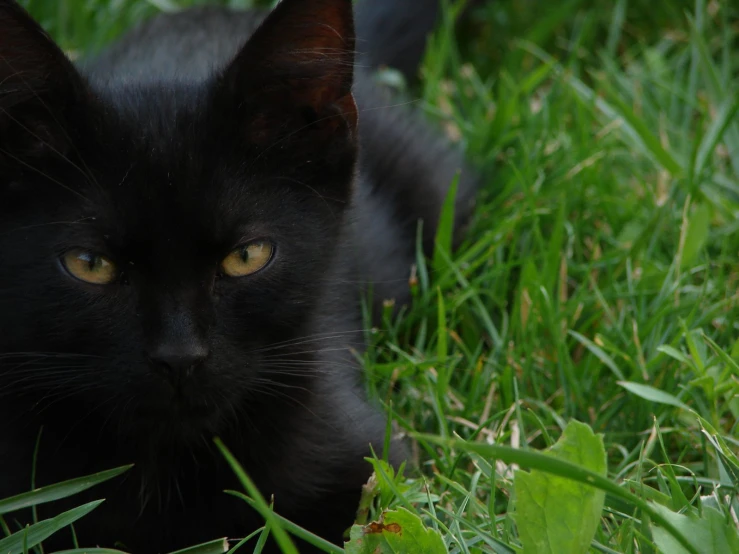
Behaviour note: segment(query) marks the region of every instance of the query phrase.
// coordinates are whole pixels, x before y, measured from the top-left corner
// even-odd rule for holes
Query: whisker
[[[86,220],[92,218],[86,217],[76,221],[63,221],[53,222],[31,225],[23,226],[11,229],[2,234],[10,234],[16,232],[25,230],[57,225],[74,225],[83,224]]]
[[[300,337],[274,343],[272,343],[268,346],[249,350],[248,353],[259,353],[279,348],[285,348],[310,342],[342,338],[349,335],[361,334],[365,332],[364,328],[359,330],[340,331],[342,332],[337,331]]]
[[[32,356],[44,358],[45,357],[74,357],[87,358],[104,359],[103,356],[84,354],[71,353],[41,352],[10,352],[6,353],[0,353],[0,359],[18,356],[25,356],[29,357]]]
[[[276,389],[271,386],[265,386],[263,382],[261,386],[255,386],[252,390],[256,393],[262,395],[279,399],[285,400],[294,405],[302,408],[315,417],[321,419],[317,414],[301,401],[283,391]],[[271,382],[266,384],[271,385]]]
[[[16,162],[34,172],[54,183],[58,185],[65,190],[77,196],[83,200],[87,201],[88,199],[86,196],[66,185],[62,183],[58,180],[39,169],[29,164],[9,151],[5,149],[0,148],[0,153],[2,153]],[[6,110],[3,111],[7,114]]]
[[[34,88],[24,79],[21,72],[16,72],[15,76],[19,78],[26,88],[46,110],[54,122],[64,135],[66,140],[77,155],[84,166],[87,173],[70,159],[45,141],[21,122],[12,116],[7,109],[2,109],[10,119],[20,126],[56,154],[80,172],[81,175],[91,184],[96,185],[101,191],[102,188],[85,162],[76,146],[75,142],[69,134],[66,129],[57,118],[53,110],[47,104]],[[8,65],[11,69],[15,71],[14,67],[6,57],[3,58],[4,63]]]
[[[320,353],[341,352],[349,352],[350,348],[348,347],[341,347],[339,348],[332,348],[320,349],[308,350],[296,352],[290,352],[291,355],[303,355]],[[270,355],[264,357],[264,359],[269,359]]]

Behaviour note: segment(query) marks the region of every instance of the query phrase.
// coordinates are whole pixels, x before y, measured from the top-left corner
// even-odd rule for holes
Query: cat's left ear
[[[81,105],[86,89],[85,83],[70,61],[48,35],[15,0],[0,0],[0,162],[28,164],[29,159],[51,154],[63,154],[69,148],[71,120],[74,119],[73,111]]]
[[[239,105],[248,105],[250,112],[249,131],[253,140],[258,141],[262,137],[266,140],[275,133],[309,129],[320,137],[354,136],[357,125],[357,109],[352,93],[355,40],[352,1],[348,0],[283,0],[269,15],[221,76],[219,85],[232,99],[236,98]]]

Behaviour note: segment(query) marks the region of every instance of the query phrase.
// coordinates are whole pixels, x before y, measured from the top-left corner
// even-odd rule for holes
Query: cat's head
[[[357,144],[357,111],[352,95],[354,35],[350,0],[283,0],[228,66],[204,84],[170,83],[95,88],[82,77],[57,46],[14,1],[0,0],[0,396],[28,399],[23,405],[42,409],[56,402],[67,403],[85,417],[121,419],[119,426],[143,424],[204,429],[214,427],[229,413],[242,410],[268,384],[270,363],[300,373],[301,365],[279,359],[280,349],[270,352],[270,345],[300,339],[316,307],[318,290],[326,285],[352,193]]]

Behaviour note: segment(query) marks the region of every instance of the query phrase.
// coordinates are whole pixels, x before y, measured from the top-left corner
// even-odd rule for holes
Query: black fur
[[[441,6],[439,0],[386,0],[382,1],[362,0],[357,5],[356,11],[357,23],[357,45],[360,56],[360,62],[368,68],[378,68],[387,66],[399,69],[407,79],[414,79],[424,53],[427,39],[440,17]]]
[[[131,462],[137,466],[124,477],[68,501],[42,507],[42,518],[89,499],[107,497],[105,504],[75,526],[82,544],[111,546],[118,540],[134,554],[167,551],[222,536],[241,537],[258,527],[262,520],[242,503],[221,491],[239,487],[211,440],[220,435],[281,514],[338,544],[353,519],[362,483],[369,477],[369,444],[382,451],[386,419],[367,401],[356,356],[363,348],[359,284],[372,284],[375,298],[406,302],[417,219],[425,219],[424,247],[432,248],[436,218],[454,173],[464,167],[460,156],[411,112],[376,90],[365,70],[353,70],[354,36],[350,0],[284,0],[262,26],[263,12],[236,13],[206,8],[157,18],[135,30],[79,72],[14,1],[0,0],[0,420],[0,499],[30,487],[32,454],[39,428],[43,428],[36,480],[41,486]],[[76,247],[106,255],[123,269],[115,283],[102,286],[83,283],[65,272],[59,258]],[[276,247],[272,262],[258,274],[238,279],[219,274],[219,263],[236,246],[253,239],[269,239]],[[462,180],[458,218],[466,218],[476,182],[471,174]],[[403,457],[403,447],[394,439],[389,456],[396,465]],[[51,546],[69,544],[69,534],[62,534]],[[163,371],[162,350],[173,359]]]

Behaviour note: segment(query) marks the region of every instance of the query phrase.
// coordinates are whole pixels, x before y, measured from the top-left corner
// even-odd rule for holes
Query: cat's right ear
[[[0,165],[27,164],[32,160],[43,156],[58,155],[64,156],[71,146],[72,138],[70,132],[75,115],[83,102],[87,88],[83,80],[70,61],[50,37],[15,0],[0,0]]]
[[[337,140],[355,140],[357,124],[357,109],[352,93],[355,39],[352,0],[282,0],[265,19],[219,78],[219,91],[226,94],[225,102],[252,108],[249,112],[251,138],[255,141],[274,139],[279,133],[288,134],[302,130],[311,135],[307,142],[315,144]]]

